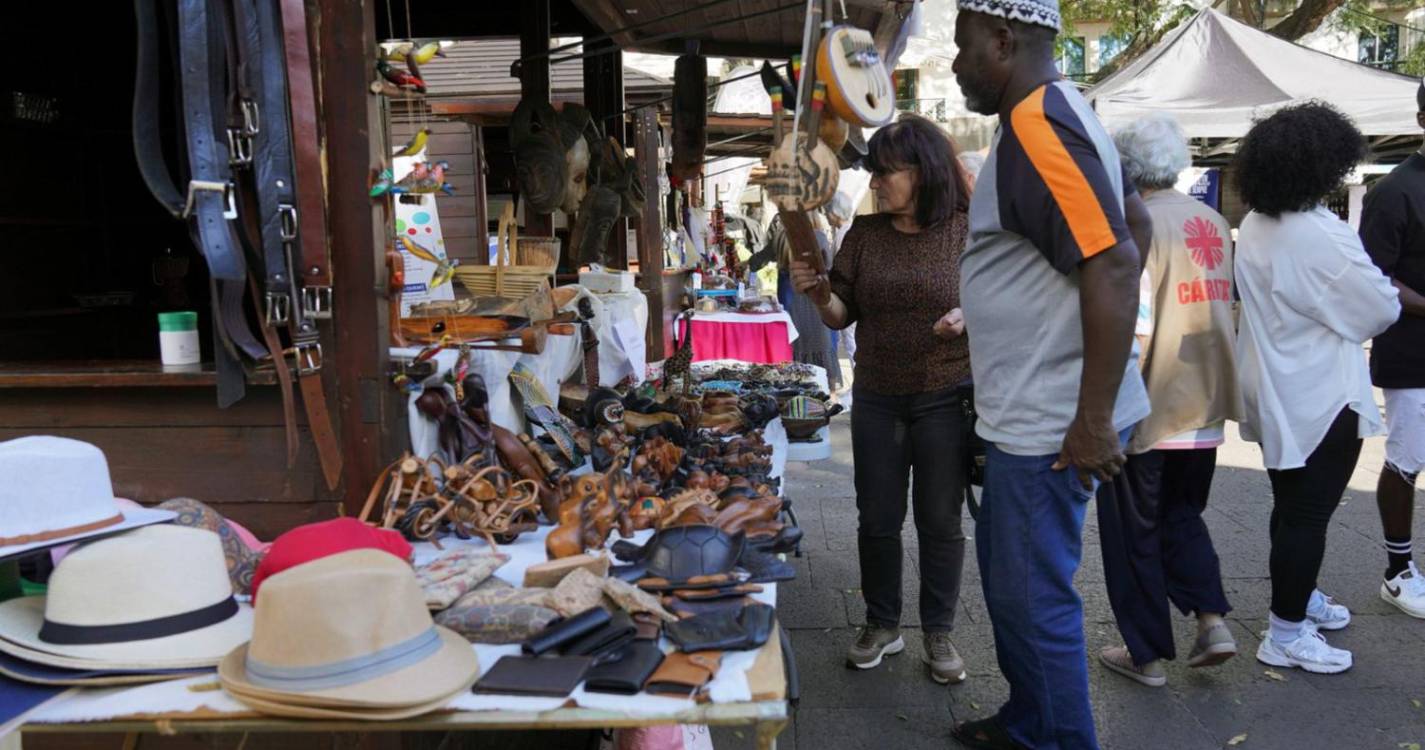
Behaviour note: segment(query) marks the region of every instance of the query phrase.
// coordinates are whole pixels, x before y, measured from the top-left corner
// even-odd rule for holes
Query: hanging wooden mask
[[[560,127],[565,148],[566,178],[565,192],[561,208],[568,215],[577,211],[591,183],[592,147],[598,145],[597,129],[588,110],[580,104],[569,103],[564,106],[560,113],[561,120]],[[596,138],[591,145],[590,138]]]
[[[567,150],[561,135],[557,114],[547,102],[533,103],[522,101],[516,108],[511,124],[511,141],[514,145],[517,184],[530,209],[537,214],[549,213],[562,206],[568,180]]]
[[[707,144],[707,62],[705,56],[689,54],[678,57],[675,66],[674,85],[672,105],[672,148],[671,175],[681,180],[691,180],[701,172]]]

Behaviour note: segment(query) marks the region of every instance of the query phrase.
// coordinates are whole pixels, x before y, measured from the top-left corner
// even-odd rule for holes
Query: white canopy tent
[[[1168,114],[1178,119],[1190,139],[1234,139],[1244,137],[1254,120],[1283,105],[1310,99],[1326,100],[1350,116],[1365,135],[1376,139],[1379,146],[1391,136],[1419,136],[1422,130],[1416,120],[1415,96],[1419,80],[1362,65],[1289,42],[1206,8],[1174,30],[1144,55],[1084,93],[1110,130],[1150,114]]]

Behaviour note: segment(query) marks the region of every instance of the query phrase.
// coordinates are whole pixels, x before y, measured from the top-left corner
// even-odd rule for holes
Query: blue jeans
[[[1072,583],[1082,555],[1082,531],[1087,505],[1095,491],[1083,488],[1074,469],[1051,471],[1057,455],[1015,456],[988,444],[986,474],[981,509],[974,536],[984,595],[993,626],[999,666],[1010,687],[1010,697],[998,713],[998,722],[1016,741],[1038,750],[1094,749],[1098,747],[1089,695],[1082,602]]]

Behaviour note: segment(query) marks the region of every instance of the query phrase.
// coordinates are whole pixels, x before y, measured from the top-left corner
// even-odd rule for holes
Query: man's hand
[[[936,335],[944,339],[954,339],[964,334],[965,330],[965,325],[962,310],[958,307],[951,310],[934,323],[933,330]]]
[[[828,278],[824,275],[816,273],[809,264],[799,260],[794,259],[790,261],[789,274],[793,287],[795,291],[807,295],[817,306],[822,307],[828,305],[831,300],[831,291]]]
[[[1088,419],[1079,413],[1072,422],[1065,437],[1058,459],[1051,468],[1056,471],[1072,467],[1077,471],[1080,482],[1087,491],[1093,488],[1092,477],[1106,483],[1119,473],[1126,460],[1120,446],[1119,436],[1113,427],[1111,419]]]

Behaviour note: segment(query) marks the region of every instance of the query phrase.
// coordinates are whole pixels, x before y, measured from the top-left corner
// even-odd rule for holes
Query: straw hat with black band
[[[143,670],[211,667],[252,632],[252,609],[234,600],[221,542],[211,531],[158,524],[83,544],[62,559],[50,577],[47,595],[25,597],[0,603],[0,651],[40,664],[79,669]]]
[[[252,641],[235,649],[218,666],[223,687],[237,699],[262,712],[285,716],[384,719],[415,715],[438,708],[472,685],[480,670],[473,648],[459,635],[432,622],[420,585],[410,565],[383,551],[358,548],[290,568],[267,579],[257,603]]]

